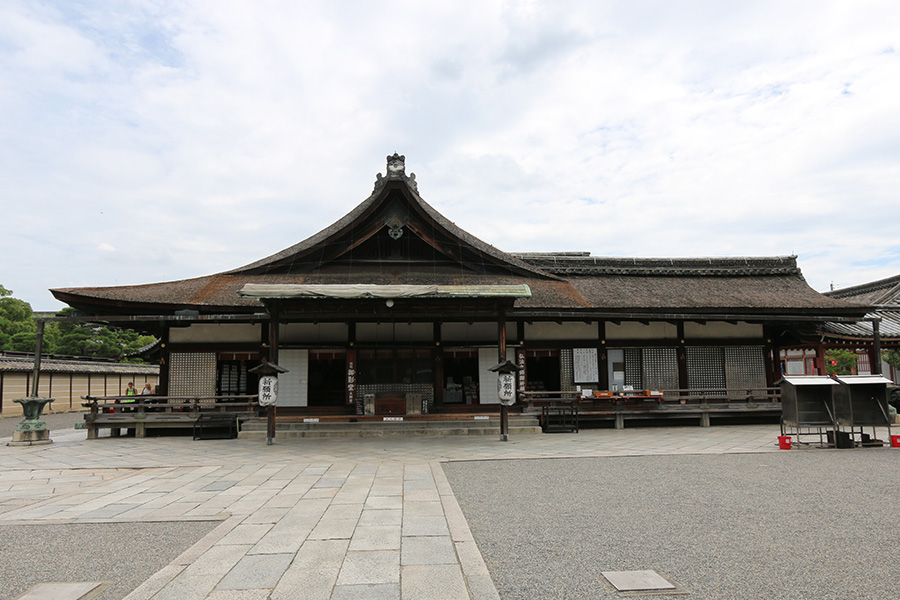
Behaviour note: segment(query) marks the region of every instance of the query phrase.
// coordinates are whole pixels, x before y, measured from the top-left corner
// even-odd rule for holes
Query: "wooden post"
[[[882,364],[880,337],[880,317],[875,317],[872,322],[873,328],[873,350],[871,358],[871,373],[874,375],[881,375],[882,373],[881,362]]]
[[[45,322],[42,320],[36,320],[36,339],[34,365],[31,394],[32,397],[38,397],[38,389],[39,383],[43,335]]]
[[[269,326],[270,330],[269,335],[270,348],[269,355],[269,362],[277,364],[278,358],[279,326],[279,316],[277,303],[273,303],[269,308],[270,315]],[[266,407],[267,425],[267,445],[273,445],[276,433],[276,408],[273,404]]]
[[[602,390],[609,390],[609,366],[606,342],[606,321],[602,320],[598,322],[598,362],[599,376],[598,387]]]
[[[506,325],[505,312],[503,308],[499,308],[498,313],[498,362],[503,363],[506,359]],[[509,437],[508,428],[508,407],[501,403],[500,441],[508,441]]]
[[[816,354],[815,360],[817,373],[815,374],[823,376],[827,375],[827,371],[825,363],[825,354],[824,345],[820,342],[818,342],[813,344]]]
[[[678,321],[677,326],[678,343],[677,350],[678,384],[679,390],[684,390],[688,389],[688,372],[686,356],[686,345],[684,321]],[[680,392],[680,395],[685,396],[687,392]]]

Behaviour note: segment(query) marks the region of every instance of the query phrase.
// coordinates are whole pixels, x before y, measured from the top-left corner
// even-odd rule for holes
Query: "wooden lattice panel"
[[[630,386],[635,390],[640,390],[644,388],[642,377],[642,354],[641,349],[635,348],[627,348],[624,350],[625,372],[625,385]]]
[[[216,357],[214,353],[194,352],[178,352],[170,354],[170,371],[169,396],[190,397],[214,396],[216,391]]]
[[[677,348],[644,348],[642,354],[642,388],[654,390],[669,389],[678,389],[678,373]]]
[[[747,391],[756,390],[763,390],[766,386],[764,351],[763,346],[745,346],[741,347],[728,347],[724,348],[726,382],[729,389],[735,388]],[[746,392],[732,392],[731,395],[743,396]]]
[[[687,347],[686,352],[688,389],[721,389],[726,387],[723,347]]]

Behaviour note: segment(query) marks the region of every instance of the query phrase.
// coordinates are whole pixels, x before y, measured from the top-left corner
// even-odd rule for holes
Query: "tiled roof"
[[[822,326],[822,333],[836,338],[870,340],[875,336],[871,319],[880,318],[879,335],[883,341],[900,341],[900,275],[842,289],[825,292],[826,296],[853,302],[867,303],[875,305],[875,310],[865,316],[868,320],[855,323],[828,323]]]
[[[259,299],[240,297],[239,290],[247,284],[302,285],[344,285],[351,284],[469,286],[528,285],[533,297],[516,299],[514,309],[549,312],[608,311],[670,313],[787,314],[839,320],[859,318],[872,307],[867,302],[853,303],[824,296],[811,289],[803,278],[794,256],[710,258],[637,258],[595,257],[585,252],[529,253],[505,253],[465,232],[425,202],[418,193],[414,175],[406,175],[402,156],[388,157],[388,177],[378,176],[373,194],[332,226],[285,250],[235,270],[187,280],[134,286],[52,289],[56,298],[91,314],[158,314],[193,308],[204,314],[264,312]],[[388,226],[396,206],[402,206],[411,229],[426,224],[430,229],[409,235],[421,235],[442,258],[423,265],[422,259],[384,265],[380,260],[356,261],[345,245],[364,243],[353,235],[370,236]],[[480,266],[467,262],[472,259],[484,260]],[[323,256],[341,256],[328,262]]]
[[[57,359],[44,357],[41,361],[41,372],[83,374],[125,374],[155,375],[159,373],[159,367],[155,365],[96,361]],[[0,353],[0,372],[32,372],[34,365],[34,359],[30,356],[13,356]]]

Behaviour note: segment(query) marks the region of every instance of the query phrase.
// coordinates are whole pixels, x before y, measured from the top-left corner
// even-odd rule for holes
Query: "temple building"
[[[87,315],[114,318],[159,337],[160,391],[169,396],[255,394],[257,381],[249,370],[267,357],[288,371],[279,377],[278,414],[405,414],[485,410],[499,402],[494,367],[504,348],[516,366],[520,405],[530,398],[571,393],[661,391],[667,399],[699,394],[749,400],[765,394],[781,376],[780,349],[807,343],[822,324],[856,323],[873,307],[825,296],[808,287],[793,256],[738,258],[602,258],[586,252],[511,253],[500,250],[462,230],[420,197],[414,173],[407,175],[404,156],[388,156],[386,175],[378,174],[372,194],[342,219],[294,246],[240,268],[187,280],[129,286],[53,289],[54,297]]]

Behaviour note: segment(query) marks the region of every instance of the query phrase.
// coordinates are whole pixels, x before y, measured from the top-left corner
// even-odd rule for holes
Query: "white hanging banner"
[[[276,376],[264,376],[259,379],[258,395],[259,393],[258,401],[261,406],[266,406],[275,405],[277,401],[278,381]]]

